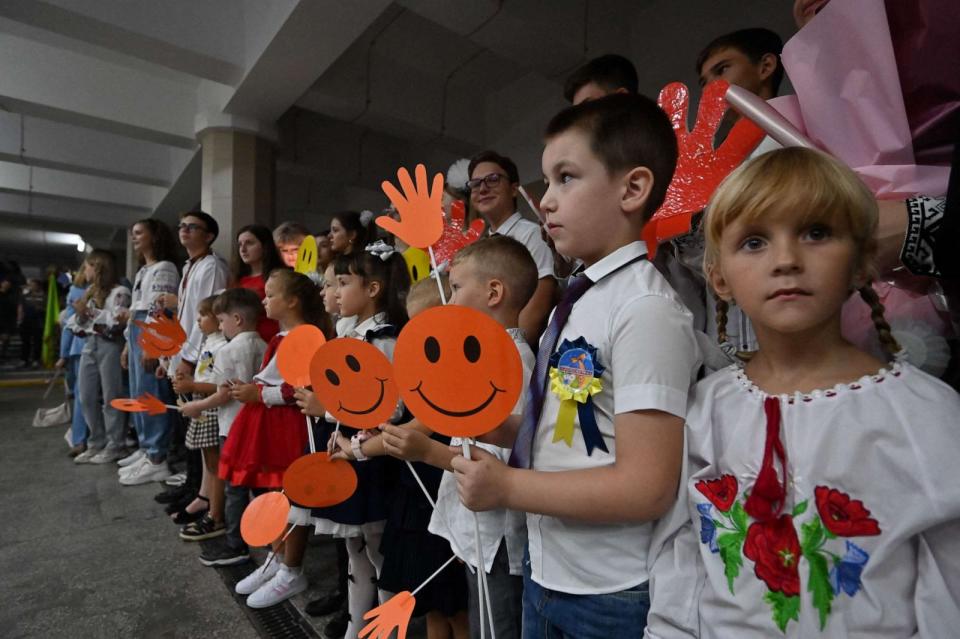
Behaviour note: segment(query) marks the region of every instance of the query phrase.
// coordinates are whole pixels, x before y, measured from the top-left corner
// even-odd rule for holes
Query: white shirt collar
[[[517,223],[523,218],[519,211],[516,212],[510,216],[495,230],[490,233],[493,234],[497,234],[504,235],[508,234]]]
[[[350,332],[361,339],[365,337],[367,332],[376,328],[386,323],[387,317],[386,313],[380,312],[358,324],[353,327]]]
[[[645,255],[647,251],[645,242],[639,240],[621,247],[585,269],[583,272],[591,281],[597,282],[630,261],[640,256]]]

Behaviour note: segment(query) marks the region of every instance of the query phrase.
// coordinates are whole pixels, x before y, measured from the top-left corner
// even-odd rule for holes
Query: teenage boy
[[[524,568],[523,620],[525,638],[564,636],[637,636],[644,627],[649,603],[647,559],[653,524],[674,502],[682,462],[683,426],[688,392],[701,362],[691,315],[661,274],[646,259],[645,244],[638,240],[644,224],[662,202],[676,164],[677,144],[668,119],[653,101],[638,95],[613,95],[566,109],[553,118],[547,128],[542,163],[547,189],[541,203],[548,231],[561,253],[580,259],[586,268],[572,281],[554,312],[540,345],[523,420],[516,437],[509,466],[480,450],[472,462],[460,457],[453,459],[460,495],[467,507],[481,511],[502,508],[527,512],[529,561]],[[592,388],[589,402],[560,411],[567,391]],[[559,371],[551,374],[564,388],[548,385],[548,368]]]
[[[634,66],[629,60],[622,56],[614,54],[608,54],[593,59],[577,69],[567,78],[564,88],[564,97],[570,103],[576,105],[586,101],[599,98],[614,93],[623,93],[634,94],[638,93],[638,77]]]
[[[237,380],[248,383],[260,369],[267,344],[260,338],[256,328],[264,307],[258,296],[253,290],[238,288],[225,290],[217,299],[213,309],[218,319],[221,332],[228,341],[217,354],[215,376],[219,384],[217,392],[201,400],[188,403],[182,409],[185,415],[199,414],[204,410],[216,408],[221,444],[226,439],[233,421],[242,406],[241,402],[231,399],[228,386]],[[244,487],[234,487],[226,483],[223,487],[225,498],[223,512],[226,531],[223,544],[213,545],[203,550],[200,556],[200,562],[207,566],[222,566],[245,562],[249,556],[248,548],[240,536],[240,519],[248,501],[248,490]]]
[[[537,266],[539,279],[535,292],[521,313],[519,327],[524,331],[529,342],[535,344],[544,328],[557,291],[557,282],[554,276],[554,256],[543,238],[538,224],[524,218],[517,209],[517,199],[519,187],[519,173],[513,160],[488,149],[471,158],[468,168],[469,179],[466,186],[470,189],[471,207],[487,221],[491,235],[504,235],[517,240],[526,247]]]
[[[783,46],[780,36],[766,28],[747,28],[719,36],[705,46],[697,57],[696,66],[701,88],[713,80],[722,79],[748,90],[767,101],[776,96],[785,73],[780,58]],[[732,109],[727,113],[736,113]]]

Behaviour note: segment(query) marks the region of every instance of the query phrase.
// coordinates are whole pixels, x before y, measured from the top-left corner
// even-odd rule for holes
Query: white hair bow
[[[364,250],[378,257],[383,261],[387,261],[396,251],[394,248],[382,240],[379,240],[366,246]]]

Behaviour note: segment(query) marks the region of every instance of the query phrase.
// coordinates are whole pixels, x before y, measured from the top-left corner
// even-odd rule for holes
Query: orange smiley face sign
[[[315,394],[326,410],[337,420],[348,426],[361,429],[372,429],[390,418],[396,409],[399,395],[393,376],[392,366],[382,352],[369,343],[349,338],[339,338],[326,343],[316,351],[310,365],[310,380]]]
[[[346,500],[356,491],[358,481],[355,469],[346,460],[330,460],[327,452],[317,452],[297,459],[285,471],[282,482],[284,491],[293,501],[303,506],[314,508],[333,506]]]
[[[443,306],[426,310],[418,315],[405,326],[398,339],[394,355],[395,377],[405,404],[418,419],[436,432],[453,437],[475,437],[496,428],[511,414],[522,388],[522,366],[518,350],[511,337],[499,323],[476,310],[454,306]]]

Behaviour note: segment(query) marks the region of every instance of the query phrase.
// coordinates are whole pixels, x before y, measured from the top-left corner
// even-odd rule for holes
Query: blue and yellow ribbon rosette
[[[609,452],[604,442],[595,418],[592,397],[602,391],[601,376],[604,370],[597,357],[597,348],[589,344],[582,336],[574,340],[564,340],[549,360],[550,390],[560,398],[560,406],[556,421],[553,442],[563,441],[572,448],[575,425],[573,417],[577,416],[588,455],[596,448]]]

